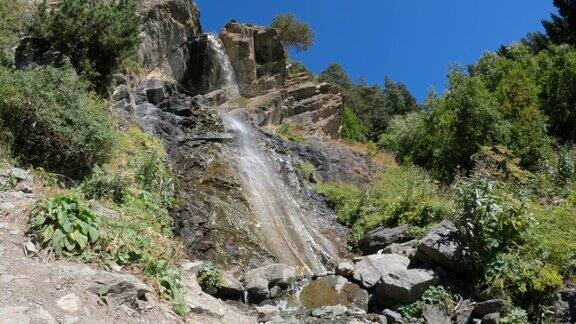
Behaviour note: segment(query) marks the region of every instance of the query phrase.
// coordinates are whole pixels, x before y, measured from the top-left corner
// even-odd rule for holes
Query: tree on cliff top
[[[295,16],[291,14],[283,14],[275,17],[271,25],[271,27],[275,28],[284,47],[297,49],[295,50],[299,52],[307,51],[314,43],[314,34],[309,24],[297,20]]]

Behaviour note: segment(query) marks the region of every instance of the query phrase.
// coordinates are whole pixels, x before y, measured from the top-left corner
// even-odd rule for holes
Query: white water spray
[[[237,99],[240,95],[239,88],[236,79],[234,70],[228,58],[221,40],[216,36],[212,34],[208,34],[207,37],[209,44],[214,51],[216,55],[216,59],[222,69],[223,75],[223,79],[220,85],[221,89],[225,91],[227,95],[227,99],[232,100]]]

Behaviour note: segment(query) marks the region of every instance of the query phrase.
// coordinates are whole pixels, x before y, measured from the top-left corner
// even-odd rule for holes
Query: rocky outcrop
[[[225,26],[220,35],[222,41],[235,72],[241,95],[247,98],[253,97],[264,94],[283,85],[286,72],[286,54],[280,42],[274,29],[251,25],[244,25],[231,21]]]
[[[159,75],[178,82],[182,80],[186,72],[190,54],[189,43],[202,32],[199,17],[200,13],[194,2],[190,0],[139,0],[139,13],[142,18],[141,42],[138,52],[138,63],[149,73],[154,71]]]

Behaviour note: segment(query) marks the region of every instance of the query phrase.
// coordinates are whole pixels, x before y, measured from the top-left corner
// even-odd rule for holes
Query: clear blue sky
[[[316,42],[312,49],[305,53],[293,53],[292,58],[303,61],[314,73],[319,73],[330,63],[339,62],[353,79],[364,77],[369,84],[382,84],[386,75],[394,80],[404,82],[421,102],[432,85],[438,92],[442,92],[445,85],[445,75],[451,63],[473,64],[485,50],[495,50],[502,44],[508,44],[519,39],[529,32],[542,29],[540,21],[554,11],[551,0],[330,0],[196,0],[200,8],[204,32],[218,32],[230,18],[246,23],[269,24],[275,15],[289,12],[311,25],[316,35]]]

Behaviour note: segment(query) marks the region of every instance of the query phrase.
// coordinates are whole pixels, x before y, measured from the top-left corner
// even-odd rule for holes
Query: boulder
[[[414,240],[403,243],[393,243],[382,249],[382,254],[397,254],[402,255],[410,259],[410,260],[414,260],[416,256],[418,242],[417,240]]]
[[[244,293],[244,288],[241,282],[235,277],[229,273],[224,273],[222,277],[222,281],[216,293],[217,296],[225,299],[242,300]]]
[[[354,269],[354,265],[348,262],[342,262],[337,265],[337,267],[335,273],[346,278],[351,278],[353,275]]]
[[[271,320],[275,317],[280,315],[279,314],[279,309],[275,306],[269,305],[266,305],[262,306],[257,306],[255,307],[257,312],[258,312],[258,321],[261,322],[267,322]]]
[[[373,254],[393,243],[400,243],[408,241],[411,237],[410,232],[410,225],[403,225],[398,227],[390,228],[386,228],[382,227],[372,231],[367,234],[363,239],[359,241],[358,247],[363,254]]]
[[[0,169],[0,178],[3,178],[14,177],[18,182],[32,179],[32,175],[27,171],[19,168],[10,168],[6,169]]]
[[[440,306],[436,305],[427,305],[423,311],[422,316],[425,319],[426,323],[433,324],[451,324],[452,322],[450,317]]]
[[[500,321],[500,313],[493,313],[485,315],[482,319],[481,324],[498,324]]]
[[[417,300],[427,288],[437,282],[438,278],[434,271],[423,269],[409,269],[410,260],[404,256],[393,254],[378,254],[365,257],[355,265],[354,274],[354,279],[367,289],[374,288],[376,295],[381,303],[394,302],[412,302]]]
[[[478,303],[474,306],[474,308],[473,312],[476,317],[481,318],[488,314],[500,312],[504,305],[504,300],[500,299],[493,299]]]
[[[294,269],[284,264],[272,264],[249,271],[245,274],[244,279],[248,294],[248,298],[251,303],[258,303],[270,297],[270,288],[277,286],[284,289],[289,287],[295,280],[296,276]]]
[[[432,262],[437,264],[448,270],[455,272],[461,272],[464,270],[463,259],[463,251],[456,239],[457,234],[458,234],[456,226],[449,220],[444,220],[431,231],[421,240],[416,254],[416,258],[425,262]]]
[[[118,308],[124,305],[134,309],[138,309],[140,302],[146,300],[146,294],[152,291],[152,289],[135,277],[130,275],[116,275],[99,281],[89,290],[96,294],[108,305],[114,308]]]
[[[402,315],[397,312],[393,311],[389,309],[385,309],[382,314],[384,315],[388,323],[393,323],[391,324],[398,323],[403,323],[404,321]]]
[[[300,301],[305,308],[312,309],[319,308],[325,306],[343,305],[349,308],[355,308],[367,310],[369,297],[368,292],[362,289],[357,285],[348,281],[345,277],[331,275],[316,279],[303,288],[299,296]]]
[[[314,317],[321,318],[328,318],[332,319],[339,316],[345,315],[348,309],[344,306],[340,305],[335,305],[333,306],[326,306],[312,310],[310,314]]]

